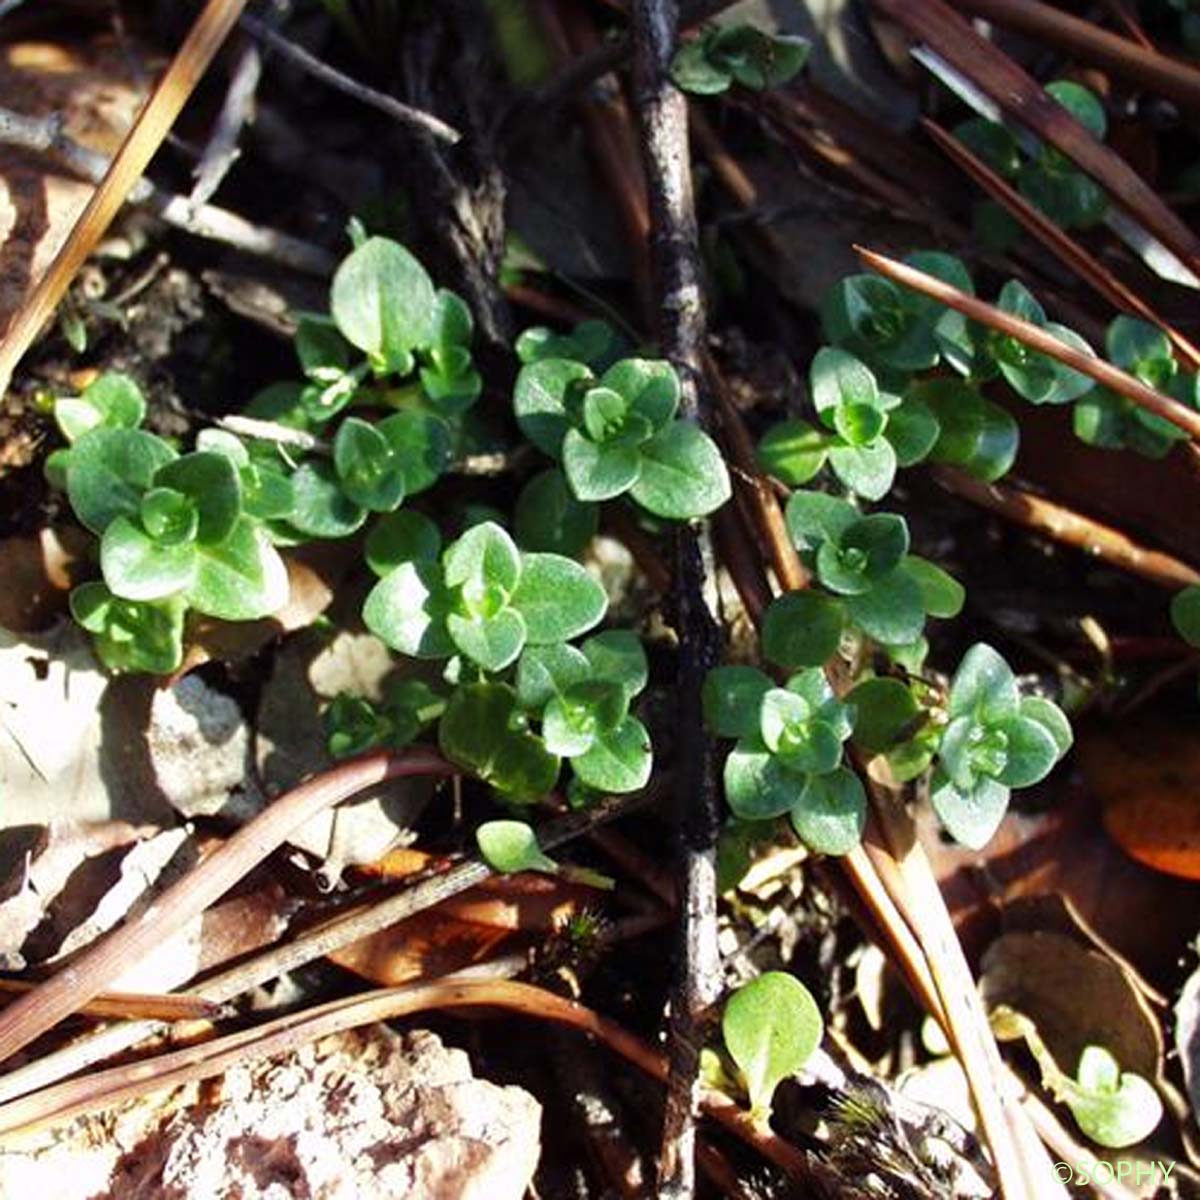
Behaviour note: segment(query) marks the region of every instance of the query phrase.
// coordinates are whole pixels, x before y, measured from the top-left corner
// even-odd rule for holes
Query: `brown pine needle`
[[[1142,408],[1174,424],[1195,439],[1200,439],[1200,413],[1151,388],[1112,364],[1067,345],[1043,329],[964,292],[922,271],[856,244],[854,248],[867,266],[894,282],[925,295],[1088,376]]]
[[[123,142],[108,171],[54,259],[13,320],[0,346],[0,396],[7,390],[13,371],[49,318],[89,254],[102,237],[172,127],[178,115],[245,6],[247,0],[209,0]]]
[[[1192,370],[1200,369],[1200,351],[1136,293],[1039,209],[1031,203],[960,141],[930,119],[921,119],[924,129],[940,148],[1045,246],[1095,290],[1117,308],[1131,312],[1162,329],[1187,367]]]

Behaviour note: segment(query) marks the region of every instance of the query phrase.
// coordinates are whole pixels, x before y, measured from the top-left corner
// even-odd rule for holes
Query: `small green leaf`
[[[769,33],[747,23],[732,23],[711,28],[703,36],[709,61],[741,85],[754,90],[765,90],[780,86],[792,78],[802,69],[811,48],[807,40],[797,36]]]
[[[602,733],[613,729],[626,717],[628,704],[623,691],[618,684],[594,680],[584,680],[573,685],[564,692],[554,696],[547,703],[543,714],[542,735],[548,749],[562,757],[571,758],[587,753]]]
[[[410,509],[384,514],[374,523],[365,541],[365,558],[372,571],[379,577],[385,576],[405,562],[436,562],[441,549],[441,537],[437,526],[426,516]]]
[[[138,429],[98,428],[80,437],[71,450],[67,475],[67,491],[72,507],[82,524],[95,534],[101,534],[117,516],[137,517],[142,493],[150,487],[157,471],[178,456],[173,449],[158,437]]]
[[[515,691],[501,683],[479,683],[459,687],[451,697],[439,726],[439,745],[448,759],[473,772],[480,778],[514,800],[526,802],[538,799],[552,789],[559,773],[560,761],[547,751],[541,740],[520,725]]]
[[[1171,620],[1177,632],[1190,645],[1200,648],[1200,584],[1183,587],[1173,598],[1170,607]]]
[[[588,631],[601,621],[607,608],[607,597],[602,586],[578,563],[557,555],[532,553],[523,555],[519,583],[510,598],[510,604],[524,619],[530,644],[535,645],[569,640]]]
[[[831,725],[812,714],[812,708],[804,699],[788,689],[774,688],[763,697],[760,716],[760,732],[764,743],[789,771],[802,775],[816,775],[828,773],[839,764],[842,754],[841,740]]]
[[[940,429],[937,419],[928,405],[915,398],[905,398],[901,405],[890,412],[884,434],[895,452],[897,463],[900,467],[910,467],[921,461],[930,454],[938,439]]]
[[[811,363],[809,371],[810,389],[814,405],[824,424],[832,429],[835,416],[839,409],[848,406],[879,410],[879,391],[874,374],[862,361],[844,350],[828,346],[819,348]]]
[[[590,380],[593,374],[584,363],[563,358],[544,358],[526,364],[518,374],[514,391],[514,410],[520,430],[543,452],[556,459],[561,456],[563,440],[570,426],[565,405],[568,389],[578,381]]]
[[[158,470],[154,477],[155,486],[169,488],[186,495],[194,503],[199,517],[196,538],[201,544],[215,544],[225,539],[233,529],[242,513],[242,492],[240,476],[235,466],[227,456],[211,452],[197,451],[171,461]]]
[[[389,512],[398,507],[405,495],[405,477],[403,469],[393,454],[388,442],[374,425],[355,417],[348,417],[340,424],[334,443],[334,463],[342,489],[353,503],[371,511]]]
[[[403,473],[406,495],[412,496],[426,490],[436,482],[450,465],[452,457],[451,435],[445,421],[435,415],[415,409],[408,409],[384,418],[376,427],[389,446]]]
[[[765,614],[762,630],[762,647],[766,657],[788,670],[824,664],[837,650],[845,622],[845,611],[839,602],[810,591],[787,593],[775,599]]]
[[[380,580],[369,594],[363,608],[363,618],[367,628],[393,649],[417,658],[443,658],[456,652],[445,622],[450,610],[450,596],[443,583],[440,569],[431,561],[414,561],[404,563]]]
[[[197,557],[195,545],[190,542],[167,544],[157,542],[147,535],[141,526],[128,517],[118,517],[109,524],[101,539],[101,566],[105,581],[115,595],[128,600],[147,601],[160,600],[188,588],[196,575]]]
[[[829,463],[837,477],[852,491],[868,500],[880,500],[893,486],[897,465],[897,457],[891,442],[883,438],[863,445],[832,444],[829,451]]]
[[[817,475],[826,461],[829,441],[829,436],[802,419],[790,419],[772,427],[759,443],[757,452],[759,464],[764,471],[792,487],[804,485]]]
[[[901,645],[916,641],[921,635],[924,625],[924,610],[920,587],[900,566],[874,582],[868,592],[858,595],[844,597],[845,611],[851,622],[857,625],[870,637],[884,645]]]
[[[763,672],[751,666],[730,665],[713,668],[707,674],[701,691],[706,722],[713,733],[720,737],[738,738],[757,736],[760,724],[760,711],[763,698],[773,686],[771,679]]]
[[[640,474],[630,490],[634,499],[652,514],[669,519],[685,520],[705,516],[722,506],[730,498],[731,486],[724,460],[715,443],[694,424],[676,419],[640,447]]]
[[[111,372],[100,376],[87,387],[79,398],[60,399],[55,402],[54,417],[60,429],[69,442],[74,442],[92,429],[101,428],[137,428],[145,416],[146,405],[140,389],[135,381],[126,375]]]
[[[558,864],[541,850],[534,830],[526,823],[513,820],[495,820],[481,824],[476,831],[476,841],[483,859],[496,871],[507,874],[530,870],[554,874],[558,872]]]
[[[1046,85],[1045,91],[1061,105],[1098,140],[1103,140],[1106,134],[1107,122],[1104,107],[1099,98],[1088,88],[1069,80],[1056,80]]]
[[[980,850],[991,838],[1006,813],[1010,794],[1009,789],[995,780],[985,776],[980,777],[971,791],[961,792],[944,773],[936,770],[931,785],[931,803],[942,824],[955,840],[973,850]]]
[[[767,972],[745,984],[727,1002],[722,1020],[722,1034],[726,1049],[741,1073],[750,1099],[752,1116],[763,1121],[769,1113],[774,1092],[782,1080],[799,1072],[819,1047],[824,1031],[820,1010],[809,991],[791,975],[781,972]]]
[[[902,567],[906,574],[916,582],[920,590],[923,608],[927,615],[939,618],[953,618],[961,612],[965,599],[965,589],[950,574],[930,561],[915,555],[908,555],[903,560]]]
[[[650,738],[647,730],[637,718],[628,716],[613,728],[597,732],[593,746],[586,752],[571,761],[577,780],[598,791],[617,794],[635,791],[645,786],[650,777],[653,759]]]
[[[1070,749],[1073,743],[1073,734],[1068,718],[1058,706],[1048,699],[1037,696],[1023,696],[1020,701],[1019,711],[1021,716],[1039,723],[1049,735],[1055,744],[1058,758],[1061,759]]]
[[[197,564],[196,576],[187,593],[188,603],[199,612],[228,621],[256,620],[271,615],[288,602],[290,586],[286,566],[264,531],[250,518],[242,516],[224,541],[212,545],[196,544]]]
[[[511,608],[503,608],[493,614],[464,616],[454,612],[447,614],[446,625],[450,637],[459,652],[485,670],[491,672],[498,672],[517,660],[526,641],[526,627],[521,615]]]
[[[514,515],[514,528],[517,541],[525,550],[556,553],[574,558],[581,553],[597,532],[599,516],[596,506],[578,500],[572,492],[562,471],[552,468],[533,476],[518,495]]]
[[[845,767],[839,767],[829,773],[809,776],[802,791],[791,806],[790,819],[798,837],[814,852],[832,855],[845,855],[859,845],[866,822],[867,802],[863,787],[855,773]]]
[[[70,597],[71,612],[76,621],[92,634],[97,655],[109,670],[123,672],[143,672],[162,675],[176,671],[183,658],[182,638],[185,603],[179,595],[154,604],[118,599],[102,582],[84,583],[73,590]]]
[[[437,303],[436,293],[425,269],[402,245],[382,237],[371,237],[344,259],[334,275],[330,297],[331,313],[341,333],[383,370],[405,374],[412,370],[412,351],[431,340]]]
[[[728,90],[732,83],[732,75],[721,66],[709,60],[707,41],[702,36],[683,43],[672,60],[670,71],[672,80],[682,91],[697,95],[715,95]]]
[[[991,647],[983,643],[977,643],[968,650],[961,660],[952,680],[949,697],[948,713],[950,717],[972,716],[981,721],[988,722],[1017,714],[1020,698],[1015,677],[1007,662]]]
[[[855,743],[870,755],[882,753],[890,749],[910,731],[921,710],[910,689],[897,679],[884,677],[864,680],[855,686],[846,697],[846,702],[857,711],[853,735]]]
[[[1077,1074],[1077,1087],[1066,1089],[1064,1098],[1082,1132],[1091,1140],[1105,1147],[1121,1149],[1141,1143],[1157,1128],[1163,1116],[1163,1105],[1154,1087],[1142,1077],[1132,1072],[1121,1072],[1116,1058],[1103,1046],[1087,1045],[1081,1054]]]
[[[1039,782],[1047,776],[1059,758],[1057,743],[1048,730],[1038,721],[1016,714],[996,722],[990,727],[1004,734],[1007,741],[1005,766],[996,778],[1010,788],[1028,787]]]
[[[334,465],[326,460],[314,460],[302,464],[291,478],[295,504],[287,519],[297,530],[311,538],[322,539],[341,539],[353,533],[367,520],[367,510],[350,499],[341,486]]]
[[[645,651],[639,638],[631,630],[613,629],[589,637],[580,647],[589,665],[594,679],[619,684],[628,702],[645,688],[648,679],[648,666]]]
[[[848,527],[860,518],[859,510],[845,500],[817,491],[797,491],[790,497],[785,510],[785,519],[790,533],[798,548],[816,550],[826,540],[837,542]]]
[[[171,488],[153,487],[143,495],[139,513],[142,530],[155,542],[168,546],[195,541],[199,523],[199,515],[195,505],[190,498]]]
[[[745,820],[767,820],[788,812],[804,787],[804,780],[785,768],[778,758],[769,751],[756,733],[741,739],[726,759],[723,776],[727,803],[734,814]]]
[[[568,429],[562,444],[562,461],[566,477],[577,500],[584,502],[598,502],[614,498],[629,490],[637,482],[641,468],[641,460],[637,446],[627,441],[595,442],[576,429]]]
[[[1018,141],[1009,130],[999,123],[976,116],[956,126],[953,131],[954,136],[995,171],[1006,179],[1013,179],[1023,164]]]
[[[520,553],[507,531],[494,521],[486,520],[471,527],[446,549],[443,558],[445,585],[452,588],[464,585],[485,585],[497,588],[508,594],[517,586],[522,570]]]
[[[636,358],[629,358],[616,363],[603,374],[600,384],[619,393],[628,403],[632,411],[646,419],[654,431],[661,429],[671,420],[677,410],[680,396],[680,381],[674,368],[668,361]]]
[[[546,645],[525,647],[518,663],[516,685],[519,704],[525,709],[539,713],[551,699],[589,678],[592,670],[588,660],[578,648],[562,643],[553,643]]]

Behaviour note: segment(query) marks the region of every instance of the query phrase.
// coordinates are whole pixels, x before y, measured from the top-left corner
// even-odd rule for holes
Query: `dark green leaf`
[[[844,855],[856,848],[860,843],[866,820],[867,803],[862,785],[855,773],[844,767],[840,767],[827,774],[809,776],[802,791],[791,806],[790,819],[798,837],[814,852],[832,855]]]
[[[350,499],[342,489],[334,465],[327,460],[314,460],[302,464],[291,478],[295,504],[288,516],[289,523],[308,537],[322,539],[336,539],[346,537],[356,531],[366,520],[367,510]]]
[[[427,561],[406,562],[380,580],[368,595],[363,611],[363,619],[368,629],[396,651],[418,658],[441,658],[454,654],[455,648],[445,624],[450,608],[450,597],[444,586],[438,565]]]
[[[514,527],[517,540],[525,550],[556,553],[571,557],[579,556],[594,536],[598,527],[598,508],[575,498],[561,470],[551,468],[532,477],[518,496],[514,516]]]
[[[648,665],[644,649],[638,637],[631,630],[613,629],[589,637],[580,647],[589,665],[594,679],[620,685],[628,701],[640,693],[646,685],[648,678]]]
[[[71,451],[67,479],[68,496],[78,519],[93,533],[102,534],[112,520],[120,516],[135,517],[139,512],[142,493],[150,487],[157,471],[178,456],[173,449],[158,437],[140,430],[98,428],[78,439]]]
[[[861,628],[868,636],[885,645],[899,645],[912,642],[921,636],[924,625],[924,609],[920,590],[915,581],[900,567],[873,583],[869,591],[864,594],[846,597],[845,610],[850,620]]]
[[[832,444],[829,451],[829,462],[836,475],[850,490],[869,500],[880,500],[891,488],[894,482],[897,465],[897,456],[889,440],[881,438],[871,443],[862,445],[844,444]]]
[[[853,737],[856,744],[868,754],[875,755],[889,750],[903,737],[910,733],[920,708],[908,687],[895,678],[872,678],[859,683],[847,694],[846,701],[856,712]]]
[[[378,576],[383,577],[403,563],[417,561],[436,562],[441,548],[441,537],[437,527],[427,516],[415,511],[406,509],[381,516],[374,524],[365,540],[365,558],[372,571]]]
[[[402,469],[406,496],[417,495],[434,484],[449,466],[452,458],[451,436],[447,425],[441,418],[419,410],[407,409],[383,419],[377,426],[378,431],[386,440]]]
[[[788,593],[775,599],[765,614],[762,630],[762,645],[765,656],[787,670],[821,665],[837,651],[845,621],[845,611],[839,602],[813,592],[806,591]]]
[[[139,524],[127,517],[118,517],[109,524],[101,539],[101,566],[105,581],[115,595],[125,599],[144,601],[159,600],[184,590],[191,585],[197,569],[196,547],[191,543],[161,544],[149,537]]]
[[[607,605],[607,598],[602,586],[578,563],[556,555],[532,553],[523,556],[519,583],[510,598],[510,605],[524,617],[529,643],[535,645],[569,640],[591,629],[603,618]]]
[[[1050,700],[1037,696],[1023,696],[1018,709],[1022,717],[1035,721],[1041,725],[1055,743],[1057,755],[1060,760],[1069,750],[1073,742],[1073,733],[1068,719],[1061,709]]]
[[[730,498],[731,488],[723,457],[714,442],[696,426],[687,421],[675,420],[640,447],[640,474],[630,490],[633,498],[648,511],[660,517],[683,520],[701,517],[713,512]]]
[[[446,624],[449,635],[460,653],[487,671],[498,672],[516,661],[526,641],[525,623],[519,613],[510,608],[503,608],[491,614],[463,616],[453,611],[447,615]]]
[[[242,493],[240,477],[236,467],[227,456],[213,452],[197,451],[171,461],[158,470],[154,477],[155,486],[169,488],[188,496],[195,505],[199,518],[196,539],[203,544],[214,544],[223,540],[230,534],[242,513]]]
[[[737,738],[757,736],[760,725],[760,711],[763,698],[772,688],[772,680],[763,672],[751,666],[730,665],[713,668],[707,674],[703,685],[702,696],[706,724],[716,736]]]
[[[348,417],[340,423],[334,444],[334,463],[342,489],[353,503],[371,511],[389,512],[398,507],[405,495],[405,475],[388,442],[374,425],[354,417]]]
[[[797,546],[802,549],[816,549],[826,540],[838,541],[845,530],[862,516],[855,507],[844,500],[818,491],[797,491],[790,498],[785,509],[785,518],[790,533]]]
[[[1049,774],[1059,757],[1057,743],[1047,728],[1038,721],[1021,715],[1015,715],[996,722],[992,727],[1004,734],[1007,741],[1005,767],[997,776],[1000,782],[1011,788],[1028,787],[1039,782]]]
[[[548,752],[539,738],[520,727],[515,691],[501,683],[477,683],[458,688],[451,697],[439,726],[439,745],[447,758],[469,770],[505,794],[519,801],[535,801],[552,789],[559,773],[559,760]]]
[[[203,614],[231,621],[247,621],[267,617],[285,605],[289,597],[289,580],[285,564],[261,528],[250,518],[244,516],[239,518],[229,535],[221,542],[209,545],[197,543],[197,572],[187,594],[188,603]]]
[[[577,381],[584,381],[593,378],[590,369],[581,362],[560,358],[544,358],[525,365],[518,374],[514,392],[514,411],[521,430],[538,448],[553,458],[561,457],[563,440],[570,426],[565,406],[567,389]]]
[[[554,696],[589,678],[592,668],[587,658],[578,648],[562,643],[552,643],[547,645],[525,647],[518,664],[516,684],[519,703],[524,709],[540,712]]]
[[[950,574],[930,561],[915,555],[907,555],[903,561],[902,568],[917,584],[921,593],[923,609],[927,615],[939,618],[953,618],[961,612],[965,599],[965,589]]]
[[[616,363],[605,372],[600,381],[603,386],[614,390],[625,398],[633,411],[647,420],[654,431],[660,430],[675,415],[680,397],[680,382],[674,367],[665,360],[630,358]]]

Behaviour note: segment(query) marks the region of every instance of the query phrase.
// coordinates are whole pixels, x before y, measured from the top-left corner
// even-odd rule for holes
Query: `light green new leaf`
[[[727,1002],[722,1021],[722,1035],[727,1050],[745,1081],[754,1119],[764,1120],[769,1113],[774,1092],[782,1080],[799,1072],[820,1045],[824,1030],[821,1012],[809,991],[791,975],[781,972],[767,972],[741,987]]]

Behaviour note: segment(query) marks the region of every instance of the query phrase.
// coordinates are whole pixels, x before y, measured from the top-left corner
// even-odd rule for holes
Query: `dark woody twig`
[[[657,1195],[683,1197],[694,1195],[699,1052],[707,1017],[721,993],[722,981],[716,925],[716,845],[720,819],[713,749],[704,729],[700,698],[704,676],[719,661],[720,633],[705,597],[705,535],[687,526],[677,533],[674,579],[675,623],[680,643],[678,728],[680,744],[676,815],[682,842],[682,947],[671,1001],[668,1080]],[[678,33],[679,11],[676,0],[637,0],[633,7],[634,93],[642,130],[642,151],[651,217],[652,267],[662,351],[679,369],[683,381],[682,416],[703,423],[708,407],[701,390],[705,319],[688,147],[686,101],[670,81],[669,68]]]
[[[364,104],[384,113],[399,123],[450,144],[458,142],[461,138],[459,131],[433,115],[360,83],[332,67],[274,30],[265,23],[249,15],[244,15],[239,22],[250,34],[312,77]]]

